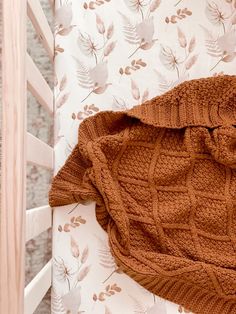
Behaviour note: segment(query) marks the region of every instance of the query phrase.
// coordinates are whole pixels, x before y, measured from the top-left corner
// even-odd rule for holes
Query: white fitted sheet
[[[119,110],[129,108],[164,92],[185,80],[223,74],[236,74],[236,35],[235,31],[236,17],[235,1],[217,0],[211,1],[165,0],[99,0],[95,1],[65,0],[56,0],[57,30],[56,28],[55,86],[56,110],[55,135],[56,144],[55,149],[56,173],[63,164],[77,142],[77,135],[80,122],[86,117],[102,110]],[[55,208],[54,213],[53,242],[53,286],[52,313],[119,314],[163,314],[190,313],[187,309],[153,295],[124,274],[120,274],[109,251],[107,236],[98,224],[95,217],[95,203],[86,206],[74,204]]]

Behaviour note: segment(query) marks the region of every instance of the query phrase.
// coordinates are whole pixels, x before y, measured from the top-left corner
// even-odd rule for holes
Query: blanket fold
[[[108,233],[111,251],[119,267],[132,278],[153,293],[184,306],[195,313],[204,314],[227,314],[236,313],[236,86],[236,76],[223,75],[215,77],[197,79],[185,82],[167,92],[129,110],[116,112],[104,111],[84,120],[78,129],[78,143],[62,167],[53,179],[49,193],[49,203],[51,207],[92,200],[96,202],[96,216],[100,224]]]

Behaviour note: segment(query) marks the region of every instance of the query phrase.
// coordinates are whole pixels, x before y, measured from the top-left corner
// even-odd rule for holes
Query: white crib
[[[48,289],[53,285],[52,314],[78,313],[93,314],[164,314],[191,313],[182,307],[153,295],[138,285],[125,275],[118,272],[113,259],[110,255],[106,235],[96,223],[94,204],[69,206],[52,210],[47,204],[26,211],[26,162],[50,169],[55,173],[62,165],[76,143],[78,126],[83,119],[99,111],[108,109],[119,110],[129,108],[159,94],[188,79],[224,74],[235,74],[236,59],[229,53],[236,50],[235,32],[236,22],[236,0],[203,0],[199,1],[179,0],[162,1],[158,0],[54,0],[50,0],[52,11],[58,10],[58,19],[62,22],[52,31],[43,11],[39,0],[3,0],[2,12],[3,22],[2,60],[3,102],[1,185],[2,190],[0,220],[1,232],[0,245],[0,314],[32,314],[40,303]],[[25,243],[53,226],[53,257],[32,280],[25,288]],[[55,146],[51,147],[26,131],[27,103],[27,88],[37,100],[49,113],[55,125]],[[51,89],[31,56],[26,51],[26,27],[27,15],[31,21],[51,62],[55,67],[56,78],[55,91]],[[79,254],[81,271],[76,275],[80,286],[71,287],[72,280],[70,268]],[[57,279],[55,275],[58,269],[63,272],[64,282]],[[68,268],[64,263],[64,256],[68,257]],[[55,273],[51,267],[56,260]],[[77,300],[75,305],[71,300]]]

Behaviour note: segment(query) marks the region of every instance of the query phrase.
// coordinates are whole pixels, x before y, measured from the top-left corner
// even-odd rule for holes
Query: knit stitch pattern
[[[107,111],[101,112],[84,120],[79,127],[78,143],[62,167],[53,179],[49,195],[49,205],[57,206],[90,200],[96,201],[96,215],[99,223],[108,232],[111,251],[121,269],[148,290],[164,298],[182,305],[195,313],[204,314],[227,314],[236,313],[236,123],[236,76],[224,76],[205,78],[185,82],[165,93],[129,110],[117,112]]]

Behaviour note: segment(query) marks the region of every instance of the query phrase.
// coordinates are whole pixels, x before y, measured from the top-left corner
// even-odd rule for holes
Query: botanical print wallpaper
[[[200,0],[196,1],[184,0],[98,0],[94,1],[56,0],[55,57],[55,98],[56,102],[55,147],[56,173],[63,164],[77,142],[78,128],[82,120],[102,110],[125,110],[163,93],[184,81],[196,78],[228,74],[236,74],[236,0]],[[95,219],[95,204],[91,203],[87,205],[77,204],[55,208],[54,213],[53,248],[53,278],[52,313],[121,314],[162,314],[191,313],[187,309],[151,294],[119,270],[110,254],[107,236]]]

